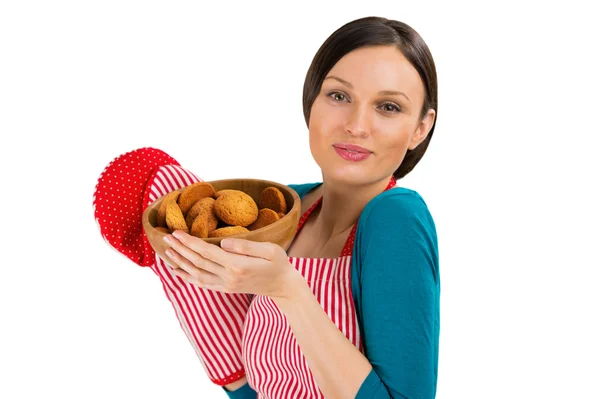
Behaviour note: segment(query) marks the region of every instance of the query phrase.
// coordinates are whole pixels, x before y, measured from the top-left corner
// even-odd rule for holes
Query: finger
[[[168,257],[164,257],[159,255],[159,257],[160,261],[170,268],[173,269],[177,269],[179,266],[173,261]]]
[[[175,231],[172,235],[182,243],[201,257],[222,266],[237,265],[244,263],[246,261],[245,257],[229,253],[215,244],[210,244],[199,238],[190,235],[182,231]]]
[[[161,258],[161,260],[170,267],[173,271],[178,270],[186,274],[189,274],[184,268],[183,270],[182,264],[187,260],[174,252],[176,251],[172,249],[167,249],[164,253],[168,256],[165,258]]]
[[[278,248],[282,249],[275,244],[268,242],[257,242],[248,240],[233,238],[226,238],[221,241],[221,248],[229,252],[254,257],[262,258],[268,260],[273,260],[277,255]]]
[[[196,251],[193,246],[193,240],[199,240],[197,237],[189,236],[190,238],[180,236],[180,240],[173,235],[165,235],[165,240],[170,246],[173,249],[179,254],[188,260],[191,264],[215,274],[219,275],[223,273],[224,269],[223,265],[214,262],[204,256],[203,253]]]
[[[172,259],[168,256],[163,258],[161,255],[159,258],[161,263],[169,267],[170,271],[173,275],[178,276],[185,280],[189,275],[185,270],[181,269],[179,265]]]
[[[208,271],[198,267],[173,249],[168,249],[165,253],[173,262],[177,264],[179,269],[188,275],[190,280],[199,281],[208,281],[215,282],[216,275]],[[180,270],[174,269],[175,272],[180,271]]]
[[[223,291],[222,285],[220,281],[211,279],[210,277],[196,277],[192,276],[184,271],[180,269],[173,269],[173,273],[174,275],[187,283],[194,285],[200,288],[204,288],[219,291]]]

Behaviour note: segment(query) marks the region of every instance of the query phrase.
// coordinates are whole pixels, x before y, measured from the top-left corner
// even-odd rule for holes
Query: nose
[[[370,134],[370,111],[368,105],[355,105],[356,106],[351,107],[346,124],[345,129],[347,133],[353,136],[365,137]]]

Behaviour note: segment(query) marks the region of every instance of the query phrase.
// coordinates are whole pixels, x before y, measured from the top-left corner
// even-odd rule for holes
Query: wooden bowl
[[[290,245],[295,235],[299,223],[301,204],[299,195],[292,189],[285,185],[267,180],[253,179],[223,179],[225,180],[208,181],[216,191],[224,189],[234,189],[243,191],[252,197],[258,205],[262,191],[267,187],[274,186],[282,192],[285,198],[288,211],[284,217],[277,221],[259,229],[245,233],[228,236],[259,242],[271,242],[279,245],[286,251]],[[165,196],[159,198],[147,207],[142,216],[142,225],[150,244],[156,253],[163,259],[168,259],[164,252],[170,247],[163,240],[166,234],[156,229],[156,219],[159,208]],[[218,245],[224,237],[217,238],[202,238],[206,242]],[[183,191],[184,187],[175,191]]]

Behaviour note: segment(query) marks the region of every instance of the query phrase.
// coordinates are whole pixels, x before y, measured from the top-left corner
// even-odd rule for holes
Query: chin
[[[350,186],[362,186],[374,184],[389,179],[390,174],[391,176],[395,169],[387,170],[376,169],[365,167],[368,165],[335,165],[330,163],[321,168],[323,180],[331,183]]]
[[[376,165],[375,159],[368,159],[361,162],[350,162],[341,158],[334,152],[333,154],[324,151],[322,152],[313,153],[313,158],[321,169],[323,180],[331,183],[352,186],[369,185],[379,180],[386,173],[374,168]]]
[[[373,179],[373,175],[363,168],[351,167],[339,167],[335,168],[322,169],[323,178],[330,182],[333,182],[346,185],[361,185],[367,183]]]

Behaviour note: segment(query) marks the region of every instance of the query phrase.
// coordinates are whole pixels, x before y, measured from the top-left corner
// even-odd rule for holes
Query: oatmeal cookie
[[[217,237],[223,237],[249,232],[249,230],[244,227],[240,226],[227,226],[229,227],[225,227],[217,229],[213,231],[208,236],[212,238]]]
[[[166,218],[166,213],[167,205],[171,202],[176,203],[181,193],[180,191],[173,191],[165,196],[164,200],[162,201],[157,214],[156,225],[159,227],[167,227]]]
[[[181,230],[189,234],[189,230],[185,221],[182,211],[176,202],[169,202],[166,207],[166,222],[169,229],[172,232],[176,230]]]
[[[285,214],[287,211],[287,207],[284,195],[280,190],[275,187],[267,187],[262,191],[260,200],[259,205],[261,209],[266,208],[271,209],[277,213],[281,212]]]
[[[218,220],[213,211],[213,207],[215,200],[210,196],[199,201],[190,211],[188,215],[193,211],[197,214],[191,222],[190,230],[190,234],[200,238],[207,238],[211,232],[217,228]]]
[[[213,187],[210,183],[204,182],[198,182],[184,188],[181,193],[177,201],[184,215],[186,215],[193,205],[199,200],[203,198],[210,197],[214,197],[215,191]]]
[[[248,226],[248,230],[252,231],[266,226],[270,224],[275,222],[280,219],[279,215],[273,210],[267,208],[259,209],[259,213],[256,221]]]
[[[228,225],[245,227],[253,223],[258,218],[258,208],[253,198],[244,192],[237,190],[233,190],[219,196],[216,200],[213,207],[215,215],[222,221],[228,224]]]

